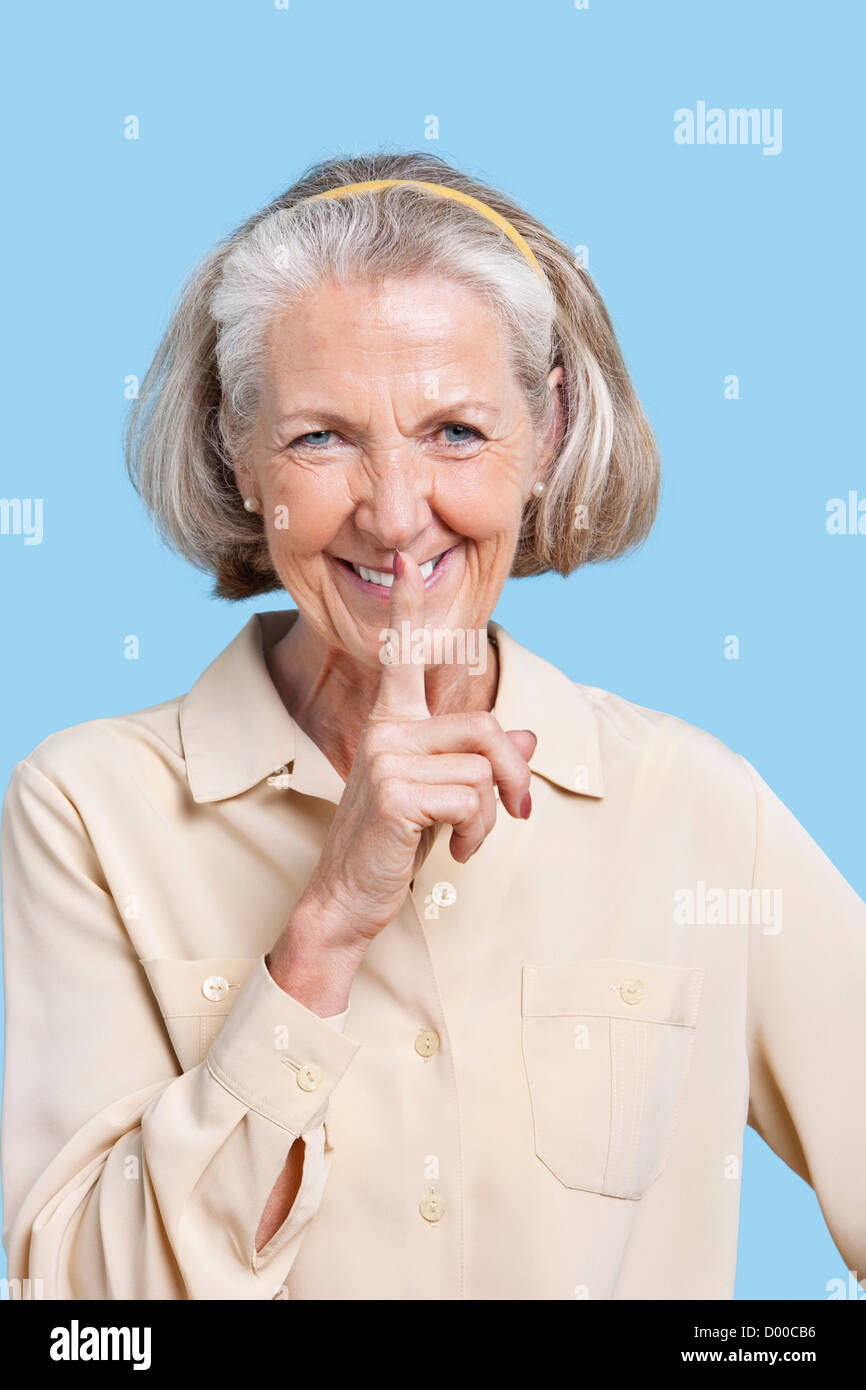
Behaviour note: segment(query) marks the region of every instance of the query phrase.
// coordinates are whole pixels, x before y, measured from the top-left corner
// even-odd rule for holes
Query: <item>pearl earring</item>
[[[254,497],[248,497],[244,499],[244,507],[247,512],[254,513],[258,513],[260,506],[259,500]]]
[[[541,496],[545,490],[545,482],[536,482],[532,488],[532,493],[536,496]]]

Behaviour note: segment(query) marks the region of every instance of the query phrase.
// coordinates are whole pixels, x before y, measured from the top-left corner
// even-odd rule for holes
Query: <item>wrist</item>
[[[298,903],[285,929],[266,958],[267,969],[277,984],[299,1002],[321,1017],[329,1017],[343,1012],[348,1005],[350,988],[368,942],[360,938],[348,928],[337,912],[328,905],[307,899],[305,895]]]
[[[318,942],[339,955],[349,958],[362,956],[377,932],[377,928],[370,929],[370,924],[362,919],[357,912],[346,900],[349,895],[341,895],[339,889],[329,889],[318,883],[314,877],[298,902],[292,916],[305,937]]]

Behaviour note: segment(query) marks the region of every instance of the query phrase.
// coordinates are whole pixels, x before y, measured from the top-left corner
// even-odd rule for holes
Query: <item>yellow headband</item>
[[[309,201],[327,197],[340,197],[360,191],[373,191],[399,184],[414,184],[442,196],[453,199],[473,208],[497,226],[521,252],[543,284],[547,283],[539,263],[525,239],[504,216],[480,200],[460,190],[444,185],[411,179],[380,179],[347,184],[310,196]]]

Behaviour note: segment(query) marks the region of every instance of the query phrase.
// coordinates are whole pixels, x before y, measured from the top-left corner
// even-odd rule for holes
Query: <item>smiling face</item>
[[[333,649],[380,669],[378,634],[387,624],[394,547],[412,555],[425,569],[427,627],[469,630],[485,627],[512,566],[523,507],[552,452],[554,439],[535,439],[525,400],[509,361],[503,329],[482,298],[459,284],[431,276],[371,283],[328,283],[270,324],[262,398],[246,468],[236,470],[241,495],[260,498],[274,568],[305,619]],[[560,383],[560,367],[550,377],[551,389]]]

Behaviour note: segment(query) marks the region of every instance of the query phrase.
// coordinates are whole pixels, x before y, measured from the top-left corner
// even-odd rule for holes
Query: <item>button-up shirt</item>
[[[3,1184],[9,1272],[50,1299],[531,1299],[732,1298],[734,1289],[743,1133],[747,1122],[815,1189],[835,1242],[851,1270],[866,1270],[866,1108],[860,1102],[866,1049],[866,906],[747,761],[705,731],[573,680],[490,622],[500,664],[494,713],[503,728],[532,728],[539,740],[530,762],[533,811],[527,822],[504,814],[468,864],[454,862],[442,828],[395,918],[364,953],[343,1016],[321,1018],[276,985],[264,961],[313,875],[345,782],[285,709],[263,658],[297,615],[283,610],[255,615],[184,696],[130,715],[94,720],[51,735],[15,767],[3,809],[3,886],[7,1064],[3,1122]],[[284,1222],[258,1254],[254,1239],[266,1201],[297,1135],[304,1138],[302,1185]]]

